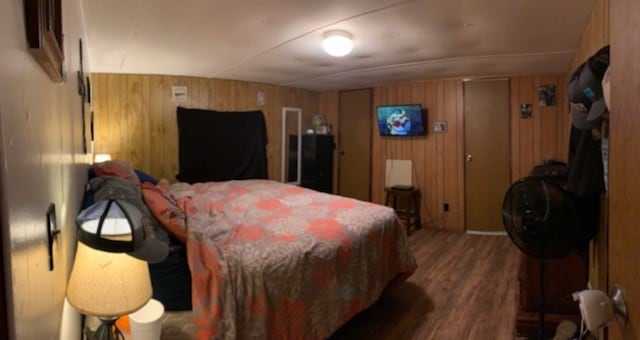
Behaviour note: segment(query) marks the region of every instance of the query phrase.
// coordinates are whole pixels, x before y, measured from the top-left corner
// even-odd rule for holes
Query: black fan
[[[506,194],[503,202],[502,211],[503,222],[507,233],[516,246],[524,253],[540,260],[540,276],[539,337],[542,340],[544,329],[544,261],[560,259],[570,254],[577,246],[581,238],[580,221],[572,195],[566,191],[552,178],[540,176],[529,176],[521,179],[511,185]]]

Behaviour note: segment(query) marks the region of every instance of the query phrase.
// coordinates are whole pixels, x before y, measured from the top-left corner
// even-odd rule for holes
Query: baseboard
[[[500,236],[507,236],[507,235],[506,231],[480,231],[470,230],[466,230],[467,235],[468,234],[477,235],[481,235]]]

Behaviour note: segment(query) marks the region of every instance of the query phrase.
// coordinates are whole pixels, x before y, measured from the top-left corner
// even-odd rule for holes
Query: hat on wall
[[[587,115],[591,108],[592,103],[588,96],[584,93],[580,84],[581,73],[585,67],[586,63],[582,63],[573,74],[567,87],[567,92],[571,108],[573,125],[577,128],[582,130],[595,128],[600,125],[600,119],[595,119],[592,121],[587,121]]]
[[[599,126],[601,122],[601,116],[607,109],[603,94],[602,81],[609,64],[609,46],[607,45],[599,50],[586,61],[577,68],[571,77],[567,87],[567,91],[571,107],[573,125],[579,129],[591,129]]]
[[[605,112],[607,108],[604,100],[602,86],[602,81],[606,68],[601,72],[602,66],[596,62],[592,62],[590,58],[585,65],[580,74],[579,81],[579,86],[581,90],[591,103],[587,115],[587,120],[590,121],[597,119]]]

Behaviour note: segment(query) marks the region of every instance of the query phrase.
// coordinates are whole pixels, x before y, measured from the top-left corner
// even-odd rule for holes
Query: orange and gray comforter
[[[237,181],[200,183],[195,184],[177,183],[169,186],[168,191],[184,215],[188,236],[187,244],[189,265],[192,273],[194,319],[199,339],[322,339],[329,336],[352,317],[376,301],[386,286],[410,276],[417,266],[408,245],[406,231],[397,221],[393,210],[387,207],[266,180],[243,180]]]

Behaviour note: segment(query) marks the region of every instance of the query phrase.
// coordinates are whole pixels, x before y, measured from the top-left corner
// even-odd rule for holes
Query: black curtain
[[[179,137],[179,173],[176,177],[180,181],[191,183],[213,181],[223,181],[237,179],[268,179],[266,150],[267,140],[267,133],[265,119],[262,111],[230,112],[196,109],[189,109],[177,107],[177,117]]]

